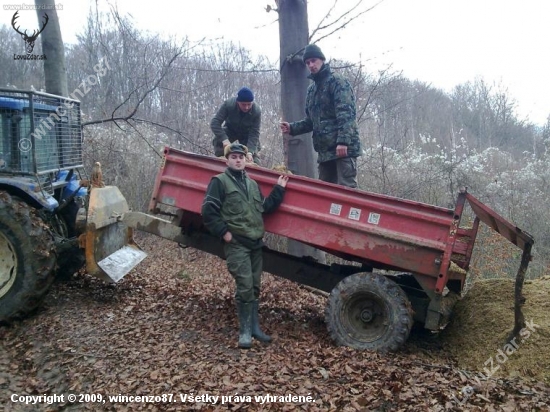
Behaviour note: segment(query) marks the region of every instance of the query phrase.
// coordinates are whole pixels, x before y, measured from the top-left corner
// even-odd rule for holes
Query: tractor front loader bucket
[[[93,188],[90,193],[86,229],[85,233],[81,235],[80,240],[81,247],[85,248],[86,268],[88,273],[106,281],[117,282],[121,279],[147,256],[133,240],[133,230],[121,221],[124,214],[130,211],[126,200],[118,188],[113,185],[101,188]]]

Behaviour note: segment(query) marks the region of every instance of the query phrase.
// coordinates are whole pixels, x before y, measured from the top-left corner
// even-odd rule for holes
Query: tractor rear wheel
[[[53,281],[56,262],[56,255],[53,237],[43,221],[36,214],[36,210],[17,198],[11,196],[5,192],[0,192],[0,323],[23,317],[37,307]]]
[[[413,313],[410,302],[402,289],[394,282],[379,274],[367,273],[358,273],[345,278],[337,284],[331,292],[329,297],[325,315],[328,331],[337,344],[363,350],[374,350],[382,352],[395,351],[404,344],[408,337],[413,323]]]

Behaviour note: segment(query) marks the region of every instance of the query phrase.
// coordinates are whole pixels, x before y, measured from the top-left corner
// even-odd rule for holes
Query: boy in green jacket
[[[258,312],[262,267],[262,252],[264,229],[262,213],[270,213],[277,209],[283,200],[288,177],[281,175],[268,197],[264,198],[257,183],[245,173],[247,147],[237,142],[226,146],[224,152],[228,166],[225,172],[213,177],[207,189],[202,208],[203,221],[207,229],[214,235],[223,240],[227,266],[236,283],[236,299],[240,329],[238,347],[243,348],[251,348],[253,337],[263,342],[271,342],[271,337],[263,333],[259,327]]]

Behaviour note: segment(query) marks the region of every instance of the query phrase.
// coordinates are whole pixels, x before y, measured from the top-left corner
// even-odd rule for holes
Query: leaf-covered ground
[[[444,350],[440,338],[415,330],[402,352],[385,355],[336,347],[329,337],[323,319],[326,298],[291,282],[264,274],[260,314],[263,328],[275,338],[271,345],[257,343],[248,351],[237,349],[237,320],[233,300],[234,284],[222,260],[193,249],[182,249],[175,244],[152,236],[143,236],[138,239],[150,256],[115,287],[78,273],[72,281],[54,285],[37,314],[9,327],[0,327],[0,402],[7,411],[106,410],[126,411],[145,410],[209,410],[406,411],[550,411],[550,389],[543,381],[523,376],[482,378],[473,370],[466,370]],[[27,405],[11,400],[23,400],[20,396],[64,394],[64,402]],[[107,397],[116,395],[160,397],[157,402],[121,400],[117,402]],[[87,402],[67,402],[67,394],[96,394]]]

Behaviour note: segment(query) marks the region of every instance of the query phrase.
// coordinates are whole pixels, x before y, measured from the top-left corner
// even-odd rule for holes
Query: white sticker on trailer
[[[348,218],[352,220],[359,220],[361,215],[361,209],[354,208],[350,208]]]
[[[343,205],[331,203],[329,214],[330,212],[330,214],[339,216],[341,214],[342,206]]]
[[[378,225],[380,220],[380,214],[371,212],[370,214],[369,212],[368,223],[369,223],[373,224]]]

